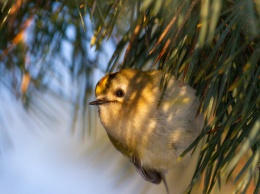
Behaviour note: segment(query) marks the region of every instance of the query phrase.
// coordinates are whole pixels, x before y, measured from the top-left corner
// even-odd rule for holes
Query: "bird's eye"
[[[123,97],[124,95],[124,93],[122,89],[118,89],[115,93],[116,96],[119,97]]]

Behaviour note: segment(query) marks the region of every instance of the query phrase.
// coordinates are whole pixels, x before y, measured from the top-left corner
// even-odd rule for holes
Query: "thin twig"
[[[186,13],[183,21],[179,28],[178,28],[176,33],[173,39],[173,41],[171,37],[167,40],[167,41],[162,50],[156,59],[153,65],[155,65],[161,58],[166,52],[166,51],[170,45],[171,41],[172,42],[174,43],[177,39],[180,33],[183,29],[191,13],[191,12],[196,4],[200,1],[198,0],[193,0],[191,4]],[[170,53],[169,51],[167,57],[166,55],[166,60],[170,57]]]
[[[181,5],[178,8],[175,14],[165,29],[157,41],[154,46],[149,53],[149,55],[153,53],[157,47],[161,42],[166,35],[172,27],[180,13],[183,8],[184,4],[185,6],[185,1],[183,1]]]
[[[137,24],[134,30],[133,35],[132,35],[126,50],[122,66],[122,68],[127,60],[129,54],[131,50],[133,44],[136,40],[138,36],[139,35],[142,28],[141,28],[143,23],[143,19],[141,23],[137,22]]]

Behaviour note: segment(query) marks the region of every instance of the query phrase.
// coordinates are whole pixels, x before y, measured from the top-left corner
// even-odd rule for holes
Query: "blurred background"
[[[193,149],[203,137],[205,142],[200,151],[198,163],[191,161],[191,170],[187,168],[184,177],[181,169],[176,169],[168,184],[177,185],[188,192],[197,193],[259,193],[260,184],[259,177],[260,155],[260,48],[260,2],[253,0],[200,0],[126,1],[118,0],[112,1],[82,0],[62,1],[50,0],[44,1],[0,0],[0,173],[0,194],[61,193],[165,193],[163,185],[153,185],[144,181],[127,159],[114,149],[107,137],[99,121],[96,108],[88,106],[88,102],[94,99],[93,91],[96,83],[106,73],[129,67],[147,70],[152,69],[161,69],[166,76],[161,81],[162,88],[167,84],[168,76],[174,76],[195,88],[201,101],[199,112],[203,112],[206,120],[202,133],[191,145],[187,151]]]
[[[5,194],[23,194],[46,193],[54,194],[59,193],[70,194],[75,193],[79,194],[88,193],[154,193],[162,191],[163,187],[150,187],[150,184],[145,182],[126,159],[112,147],[103,129],[98,122],[95,126],[95,134],[87,135],[82,134],[81,126],[73,133],[71,129],[72,121],[72,113],[73,104],[58,97],[51,94],[43,94],[35,97],[35,102],[39,107],[25,111],[22,103],[18,100],[2,85],[1,95],[0,99],[2,103],[0,115],[1,115],[1,130],[0,193]]]

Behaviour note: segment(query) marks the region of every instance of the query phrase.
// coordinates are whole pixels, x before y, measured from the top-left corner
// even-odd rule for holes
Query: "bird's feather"
[[[131,159],[130,160],[135,166],[137,171],[145,180],[150,182],[153,183],[158,184],[161,182],[162,178],[162,177],[161,173],[153,169],[152,169],[142,166],[141,160],[136,152],[130,148],[126,146],[127,145],[117,140],[110,135],[108,133],[108,136],[110,140],[114,147],[124,155]]]

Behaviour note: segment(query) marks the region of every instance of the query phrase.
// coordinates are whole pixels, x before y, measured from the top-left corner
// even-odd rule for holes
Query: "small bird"
[[[195,94],[195,90],[188,85],[184,84],[172,77],[169,81],[163,93],[160,88],[160,81],[163,75],[160,70],[143,71],[135,69],[124,69],[114,73],[110,73],[104,76],[97,84],[95,90],[96,100],[88,104],[97,106],[101,122],[104,127],[111,142],[117,150],[130,159],[142,177],[147,181],[157,184],[163,181],[168,193],[168,187],[166,182],[165,175],[169,169],[176,167],[179,163],[177,159],[180,154],[189,146],[200,133],[204,122],[203,115],[196,116],[199,105],[199,101]]]

